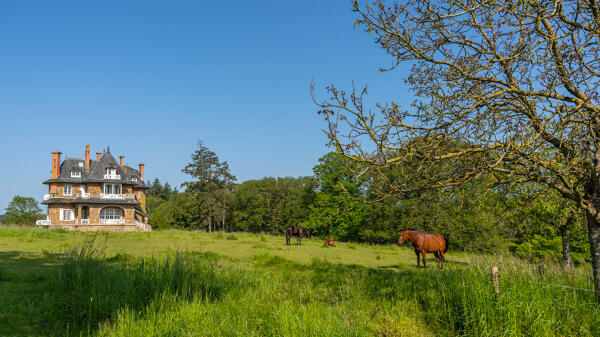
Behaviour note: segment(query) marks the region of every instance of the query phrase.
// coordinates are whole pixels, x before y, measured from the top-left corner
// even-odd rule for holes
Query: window
[[[102,209],[100,213],[100,219],[105,219],[103,220],[112,219],[121,219],[121,212],[119,209],[109,208],[104,208],[106,209]]]
[[[67,196],[71,196],[72,194],[72,186],[70,185],[64,185],[63,190],[63,195]]]
[[[131,180],[133,181],[137,181],[137,177],[132,177]]]
[[[84,163],[83,162],[79,162],[78,165],[78,166],[82,168],[83,166],[84,168]]]
[[[71,171],[71,177],[78,178],[82,177],[81,176],[81,171]]]
[[[60,218],[60,220],[68,221],[72,221],[74,218],[74,214],[72,210],[70,209],[61,209]]]
[[[103,187],[104,193],[105,194],[121,194],[121,185],[119,184],[104,184],[104,189]]]
[[[115,168],[107,168],[106,170],[106,174],[110,176],[115,176],[117,171]]]

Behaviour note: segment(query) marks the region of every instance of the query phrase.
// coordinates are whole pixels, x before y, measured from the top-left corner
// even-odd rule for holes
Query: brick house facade
[[[148,187],[144,182],[144,163],[139,163],[139,171],[124,164],[124,156],[120,156],[119,164],[111,154],[109,148],[102,153],[98,152],[96,160],[90,160],[90,149],[88,144],[85,150],[85,158],[66,158],[61,163],[61,152],[52,152],[51,178],[43,182],[48,185],[48,191],[42,203],[48,206],[47,220],[39,220],[35,225],[73,230],[92,231],[100,230],[107,231],[151,231],[148,222],[149,216],[146,212],[146,191]]]

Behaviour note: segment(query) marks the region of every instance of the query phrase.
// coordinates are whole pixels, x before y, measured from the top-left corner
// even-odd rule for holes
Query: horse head
[[[403,229],[398,239],[397,244],[400,245],[404,244],[409,238],[408,236],[409,234],[409,230],[407,229]]]
[[[312,230],[310,229],[304,228],[305,234],[306,232],[306,237],[310,239],[312,235]]]

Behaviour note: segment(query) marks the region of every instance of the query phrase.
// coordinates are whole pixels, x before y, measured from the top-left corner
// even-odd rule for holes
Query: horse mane
[[[444,253],[446,253],[448,249],[449,241],[447,237],[445,236],[441,236],[444,238],[445,242],[445,246]]]
[[[408,231],[420,233],[425,233],[425,232],[418,230],[416,230],[408,228],[405,228],[400,231]]]

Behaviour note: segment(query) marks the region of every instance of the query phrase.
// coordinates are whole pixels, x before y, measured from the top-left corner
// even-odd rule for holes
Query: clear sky
[[[0,0],[0,214],[14,195],[32,196],[41,201],[47,187],[41,183],[50,177],[51,151],[60,150],[64,156],[83,158],[85,145],[90,143],[92,155],[109,145],[114,156],[124,155],[126,164],[136,167],[142,160],[146,165],[146,180],[157,177],[176,187],[187,178],[181,172],[200,139],[229,165],[239,182],[270,176],[309,176],[319,157],[329,151],[321,128],[326,127],[310,97],[309,88],[312,78],[317,84],[319,93],[324,94],[323,86],[333,83],[349,89],[353,80],[360,85],[369,84],[372,101],[391,98],[407,105],[411,99],[404,83],[402,70],[384,73],[378,72],[379,67],[391,64],[391,58],[375,45],[371,36],[353,27],[355,17],[349,0],[257,1],[20,1]]]

